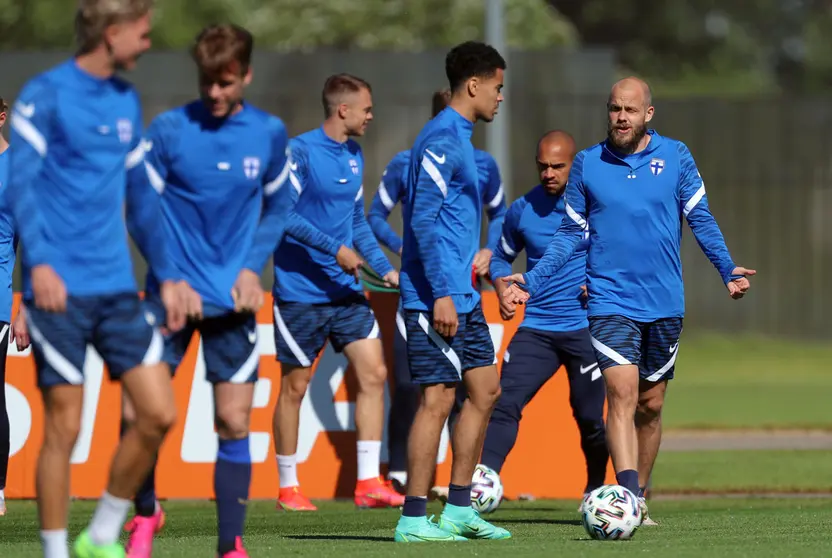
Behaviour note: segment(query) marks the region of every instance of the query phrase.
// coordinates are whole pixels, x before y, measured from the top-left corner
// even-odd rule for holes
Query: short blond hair
[[[149,13],[153,7],[154,0],[79,0],[75,23],[77,40],[80,52],[85,53],[94,49],[103,41],[105,31],[109,26],[124,22],[135,21]]]

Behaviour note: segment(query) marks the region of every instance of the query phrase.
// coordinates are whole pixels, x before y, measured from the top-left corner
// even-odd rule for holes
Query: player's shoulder
[[[346,141],[345,146],[348,152],[353,156],[363,158],[363,153],[360,144],[356,141],[351,138]]]
[[[546,199],[548,195],[542,185],[538,184],[523,195],[515,200],[510,206],[509,211],[513,211],[517,213],[522,213],[528,205],[534,206],[537,203]]]
[[[158,136],[177,135],[181,134],[188,120],[188,116],[193,109],[193,105],[199,101],[166,110],[158,114],[152,119],[148,128],[148,135]]]
[[[474,152],[475,160],[478,166],[490,169],[497,167],[497,163],[495,158],[491,154],[486,151],[474,148]]]
[[[385,173],[394,172],[398,172],[409,166],[410,160],[411,150],[405,150],[397,153],[390,161],[385,169]]]
[[[287,129],[282,119],[277,116],[254,105],[246,103],[245,109],[251,121],[257,125],[262,126],[270,135],[283,135],[287,133]]]
[[[66,78],[68,71],[68,62],[65,62],[42,72],[36,75],[26,82],[17,97],[16,102],[16,106],[23,109],[20,113],[27,117],[30,107],[35,103],[41,104],[54,102],[58,94],[61,90],[60,85]]]
[[[657,141],[661,142],[660,148],[669,153],[676,153],[679,157],[683,159],[691,156],[690,150],[686,144],[682,141],[674,138],[659,135],[657,132],[653,132],[653,138]]]

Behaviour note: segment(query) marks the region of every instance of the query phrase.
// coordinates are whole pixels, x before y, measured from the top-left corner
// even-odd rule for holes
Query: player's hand
[[[383,278],[386,284],[390,288],[395,288],[399,287],[399,271],[392,270],[386,274]]]
[[[181,281],[177,284],[180,300],[182,303],[186,318],[192,320],[201,320],[203,316],[202,298],[186,281]]]
[[[356,284],[360,279],[360,267],[363,263],[363,261],[359,255],[353,250],[343,245],[339,249],[336,255],[336,261],[343,271],[355,277]]]
[[[243,269],[239,274],[231,292],[235,307],[235,312],[249,312],[256,313],[264,303],[265,298],[265,294],[262,288],[259,275],[248,269]]]
[[[502,294],[509,286],[505,283],[498,280],[494,285],[498,297],[500,314],[502,319],[507,321],[513,319],[516,313],[516,305],[507,302],[503,300]]]
[[[181,284],[188,285],[183,281],[179,282],[169,281],[164,281],[160,286],[160,297],[166,312],[164,329],[170,332],[175,332],[180,330],[184,327],[186,320],[186,313],[185,304],[181,294]]]
[[[475,256],[473,263],[476,274],[480,277],[487,278],[489,271],[492,254],[491,250],[487,248],[482,248]]]
[[[10,337],[13,338],[19,351],[23,351],[29,347],[31,343],[26,320],[25,308],[21,303],[18,313],[11,326]]]
[[[66,287],[63,281],[50,265],[45,264],[41,264],[32,268],[31,273],[31,280],[35,303],[36,307],[47,312],[65,312],[67,303],[67,294]]]
[[[581,297],[584,301],[588,300],[588,290],[586,285],[581,285],[580,290],[581,288],[582,294],[581,292]]]
[[[501,294],[501,301],[504,301],[509,304],[523,304],[530,298],[530,294],[526,291],[517,286],[517,284],[526,284],[522,274],[514,274],[507,277],[500,278],[500,280],[506,287]]]
[[[433,309],[433,327],[440,336],[447,338],[455,336],[458,329],[458,316],[453,302],[451,296],[448,296],[436,299]]]
[[[750,287],[750,282],[747,277],[752,276],[756,274],[756,270],[744,268],[745,267],[737,267],[732,270],[732,275],[742,275],[743,277],[728,282],[726,286],[727,286],[730,296],[734,299],[739,299],[743,297]]]

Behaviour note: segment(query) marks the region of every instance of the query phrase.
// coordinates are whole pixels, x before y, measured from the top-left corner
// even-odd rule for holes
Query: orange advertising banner
[[[315,373],[301,409],[298,461],[299,479],[308,498],[352,497],[356,472],[356,454],[354,412],[356,382],[345,358],[327,345],[315,363]],[[585,464],[568,401],[569,389],[566,375],[562,369],[538,394],[524,412],[518,441],[501,472],[507,498],[529,493],[538,498],[580,498],[586,479]],[[174,380],[179,419],[161,451],[156,482],[160,499],[213,498],[213,470],[217,446],[210,385],[206,380],[199,339],[195,337]],[[104,489],[110,460],[118,441],[120,416],[120,386],[108,380],[102,360],[92,348],[88,348],[85,366],[85,389],[82,428],[72,456],[71,495],[78,498],[97,498]],[[35,467],[42,438],[43,408],[37,386],[31,348],[19,353],[13,343],[8,352],[5,387],[11,426],[11,456],[6,492],[6,498],[31,498],[35,496]],[[252,498],[274,498],[278,491],[278,480],[270,423],[280,387],[280,365],[276,362],[270,298],[257,316],[261,361],[251,421]],[[500,361],[522,317],[521,313],[508,323],[501,320],[494,292],[484,292],[483,307]],[[391,378],[397,295],[373,293],[370,299],[380,325]],[[448,485],[451,457],[447,435],[443,437],[438,458],[437,483]],[[381,457],[386,461],[386,431]],[[20,299],[15,297],[15,312]]]

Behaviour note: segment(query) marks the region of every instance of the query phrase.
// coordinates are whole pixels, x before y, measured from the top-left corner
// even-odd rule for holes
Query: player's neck
[[[0,154],[4,153],[9,147],[9,144],[7,140],[2,136],[0,136]]]
[[[104,79],[112,77],[115,72],[115,66],[111,56],[103,44],[92,51],[78,55],[75,60],[78,67],[90,75]]]
[[[338,143],[345,143],[349,137],[346,128],[341,121],[334,118],[329,118],[324,121],[322,128],[326,136]]]
[[[452,97],[448,106],[472,123],[475,123],[477,119],[476,112],[473,106],[468,103],[464,99],[456,97]]]

